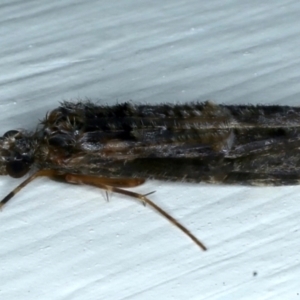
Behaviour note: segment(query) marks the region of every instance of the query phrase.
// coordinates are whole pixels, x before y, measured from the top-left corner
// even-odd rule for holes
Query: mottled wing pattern
[[[65,101],[60,107],[48,114],[42,124],[45,135],[44,140],[48,150],[42,168],[59,169],[72,173],[93,174],[110,177],[137,177],[179,181],[208,182],[219,182],[239,184],[298,184],[300,172],[299,138],[300,108],[284,106],[254,106],[244,105],[236,106],[216,105],[210,102],[203,103],[148,105],[136,105],[125,103],[112,106],[98,106],[89,102],[70,103]]]

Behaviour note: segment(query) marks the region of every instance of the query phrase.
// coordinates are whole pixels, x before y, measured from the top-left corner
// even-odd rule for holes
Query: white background
[[[203,253],[183,234],[152,210],[124,197],[113,194],[107,204],[103,192],[91,187],[66,185],[44,178],[35,180],[9,202],[0,215],[0,299],[73,299],[211,299],[300,299],[300,246],[299,199],[300,187],[253,187],[200,185],[151,181],[135,190],[143,193],[155,191],[151,198],[183,223],[208,246],[209,251]],[[20,1],[2,0],[0,6],[0,124],[1,134],[11,129],[22,128],[33,129],[48,111],[58,106],[61,100],[90,99],[102,105],[131,100],[135,103],[183,102],[212,99],[217,103],[236,104],[250,103],[299,105],[300,93],[300,4],[297,0],[275,1],[223,1],[183,0],[73,1]],[[0,181],[0,190],[3,197],[21,181],[3,176]]]

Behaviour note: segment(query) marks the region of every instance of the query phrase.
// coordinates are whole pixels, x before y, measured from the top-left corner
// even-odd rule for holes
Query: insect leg
[[[24,181],[19,185],[12,191],[6,196],[4,197],[0,203],[0,209],[16,194],[25,186],[36,178],[42,176],[46,176],[50,177],[56,174],[58,172],[51,170],[40,170],[33,174]]]
[[[40,170],[33,174],[25,180],[6,196],[4,197],[0,203],[0,209],[15,195],[23,188],[29,183],[38,177],[45,176],[49,177],[53,177],[56,179],[66,181],[64,177],[65,175],[58,172],[59,171],[51,170]],[[112,185],[110,186],[127,187],[134,187],[142,184],[146,181],[144,179],[136,178],[120,178],[122,179],[114,178],[94,177],[103,182],[103,184]],[[92,178],[94,178],[92,176],[88,176]]]
[[[136,186],[142,184],[145,180],[136,178],[134,179],[114,179],[98,177],[81,175],[75,174],[62,174],[54,170],[40,170],[33,174],[25,180],[12,191],[5,197],[4,197],[0,203],[0,209],[16,194],[25,186],[36,178],[42,176],[53,177],[57,179],[65,181],[69,183],[78,184],[84,184],[96,186],[107,191],[109,191],[125,195],[130,197],[135,198],[142,202],[143,204],[147,204],[167,219],[189,237],[203,250],[207,250],[203,243],[196,238],[187,228],[182,225],[174,218],[150,200],[144,195],[121,189],[116,186],[129,187]]]
[[[145,203],[150,206],[159,213],[167,219],[189,237],[203,250],[207,250],[203,243],[196,238],[188,229],[181,224],[174,218],[144,195],[140,194],[130,191],[118,188],[119,187],[109,185],[102,181],[103,178],[74,174],[65,174],[65,180],[70,183],[79,184],[83,184],[92,185],[98,187],[102,189],[131,197],[137,199],[143,203]]]
[[[128,188],[135,187],[141,185],[145,182],[145,179],[139,178],[112,178],[102,177],[83,175],[71,175],[74,176],[83,177],[91,183],[88,184],[93,184],[90,182],[96,182],[94,183],[100,182],[103,184],[115,187],[123,187]]]

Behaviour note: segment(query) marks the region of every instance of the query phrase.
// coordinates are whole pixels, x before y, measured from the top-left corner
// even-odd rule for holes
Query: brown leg
[[[68,182],[66,179],[67,174],[61,174],[57,171],[53,170],[40,170],[33,174],[25,180],[5,197],[4,197],[0,203],[0,209],[16,194],[23,188],[32,181],[36,178],[41,176],[52,177],[61,181]],[[93,180],[93,178],[97,178],[97,179],[105,184],[112,186],[121,187],[135,187],[144,183],[145,181],[144,179],[136,178],[110,178],[90,176],[85,176],[91,180]]]
[[[143,204],[147,204],[162,215],[183,232],[188,236],[203,250],[207,250],[203,243],[196,238],[187,228],[182,225],[174,218],[150,200],[144,195],[140,194],[134,192],[121,189],[115,186],[108,185],[104,182],[103,184],[102,178],[75,174],[65,174],[65,180],[70,183],[77,184],[83,184],[92,185],[98,187],[107,191],[115,192],[116,193],[121,194],[137,199],[143,203]]]
[[[25,186],[36,178],[42,176],[46,176],[50,177],[55,175],[58,172],[51,170],[40,170],[33,174],[24,181],[12,191],[5,197],[4,197],[0,203],[0,209],[17,193]]]
[[[129,188],[138,186],[144,183],[146,179],[136,178],[113,178],[101,177],[85,175],[79,175],[81,174],[76,175],[70,174],[65,174],[67,175],[63,175],[65,180],[70,183],[73,183],[78,184],[78,182],[73,182],[70,180],[68,180],[69,176],[75,176],[78,178],[84,178],[85,180],[84,184],[95,185],[100,182],[105,185],[107,185],[115,187],[122,187]],[[96,184],[93,184],[94,181]]]
[[[147,204],[167,219],[184,233],[192,239],[203,251],[208,250],[187,228],[182,225],[175,219],[170,215],[146,197],[146,195],[143,195],[129,191],[118,188],[119,187],[132,187],[137,186],[143,183],[144,179],[132,178],[114,179],[92,176],[73,174],[61,174],[54,170],[40,170],[33,174],[28,178],[24,181],[5,197],[3,199],[0,203],[0,209],[17,193],[25,186],[36,178],[42,176],[52,177],[69,183],[78,184],[84,184],[96,186],[107,191],[110,191],[128,196],[137,199],[143,203],[143,204]]]

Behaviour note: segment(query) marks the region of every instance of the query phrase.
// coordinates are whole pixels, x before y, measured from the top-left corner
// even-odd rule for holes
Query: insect
[[[57,108],[47,114],[33,133],[23,130],[9,130],[0,139],[0,174],[18,178],[29,173],[29,177],[3,199],[0,203],[1,208],[21,189],[37,177],[46,176],[61,180],[68,183],[93,185],[103,189],[135,198],[151,207],[169,220],[195,242],[201,249],[206,250],[204,244],[187,229],[169,214],[150,200],[147,196],[124,189],[141,185],[147,179],[234,184],[263,185],[282,185],[299,184],[300,176],[300,108],[283,106],[218,105],[211,102],[182,104],[138,105],[124,103],[111,106],[101,106],[88,102],[64,102]]]

